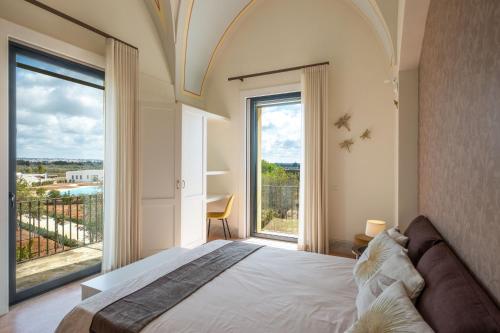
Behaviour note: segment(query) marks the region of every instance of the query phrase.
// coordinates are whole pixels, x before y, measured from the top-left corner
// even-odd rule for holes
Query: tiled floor
[[[81,298],[80,283],[84,280],[80,280],[16,305],[11,308],[9,313],[0,318],[0,333],[38,333],[53,332],[64,316],[75,306],[80,302]]]

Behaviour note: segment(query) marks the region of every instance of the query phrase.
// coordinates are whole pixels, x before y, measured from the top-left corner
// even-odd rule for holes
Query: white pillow
[[[389,258],[392,254],[399,253],[403,248],[390,237],[388,235],[386,231],[383,231],[370,241],[367,248],[356,263],[354,269],[354,278],[359,288],[379,269],[385,260]]]
[[[387,230],[388,235],[392,238],[399,244],[405,248],[408,241],[409,238],[399,232],[399,230],[395,227],[394,227]]]
[[[416,269],[404,251],[399,252],[401,253],[394,254],[384,262],[379,270],[367,280],[365,284],[360,288],[356,299],[356,303],[358,311],[358,317],[362,315],[379,295],[396,281],[402,281],[408,296],[413,302],[420,295],[425,285],[425,281]]]
[[[369,308],[345,333],[393,332],[407,332],[432,333],[433,331],[423,319],[416,309],[411,301],[406,294],[406,290],[401,281],[397,281],[385,290],[372,304]]]

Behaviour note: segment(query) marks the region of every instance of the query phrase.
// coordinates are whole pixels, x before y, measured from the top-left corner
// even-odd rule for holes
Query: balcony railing
[[[298,231],[299,190],[299,185],[262,185],[261,194],[261,227],[263,231],[281,233],[285,234],[296,235]]]
[[[103,224],[103,201],[102,194],[89,195],[38,200],[30,200],[17,202],[16,231],[16,259],[18,263],[52,255],[80,247],[102,242]]]

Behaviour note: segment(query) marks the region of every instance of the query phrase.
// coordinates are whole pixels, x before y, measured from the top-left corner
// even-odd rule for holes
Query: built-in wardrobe
[[[142,215],[142,255],[147,256],[162,250],[176,246],[187,247],[194,247],[206,242],[206,211],[207,203],[226,198],[227,194],[207,194],[207,178],[227,171],[207,170],[207,123],[211,121],[230,121],[225,118],[185,104],[178,103],[165,105],[146,104],[141,106]]]

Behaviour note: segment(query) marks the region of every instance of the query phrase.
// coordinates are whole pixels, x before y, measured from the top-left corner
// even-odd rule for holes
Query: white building
[[[21,179],[25,180],[28,184],[32,185],[33,184],[39,184],[43,181],[47,181],[48,180],[48,176],[47,173],[41,174],[30,174],[16,173],[16,177],[19,179]]]
[[[103,170],[79,170],[77,171],[70,171],[66,172],[66,181],[69,182],[73,183],[92,182],[102,182],[103,180],[104,175]]]

